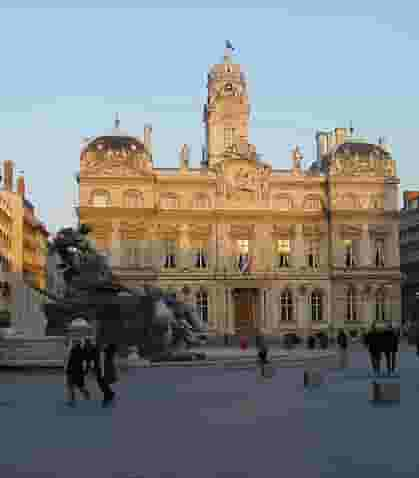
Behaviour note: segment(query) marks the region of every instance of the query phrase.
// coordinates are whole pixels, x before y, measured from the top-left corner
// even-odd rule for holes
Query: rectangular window
[[[306,244],[307,245],[306,252],[306,260],[308,267],[313,268],[311,269],[316,269],[320,267],[320,246],[319,241],[313,240],[308,240]]]
[[[235,129],[231,128],[225,128],[224,131],[224,147],[226,148],[230,148],[234,143]]]
[[[164,268],[175,268],[176,266],[176,240],[171,239],[167,239],[164,243],[164,249],[165,247],[164,254]]]
[[[280,239],[276,241],[276,249],[277,263],[278,267],[289,267],[290,263],[290,240],[286,239]]]
[[[346,240],[344,241],[345,249],[345,266],[346,268],[350,268],[355,266],[354,246],[352,240]]]
[[[375,242],[375,263],[376,267],[384,267],[384,240],[382,239],[377,239]]]
[[[197,268],[202,269],[206,268],[208,263],[206,247],[203,241],[199,241],[196,245],[195,249],[194,250],[194,266]]]

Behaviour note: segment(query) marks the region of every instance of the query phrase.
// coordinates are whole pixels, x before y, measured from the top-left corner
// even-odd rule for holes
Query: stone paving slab
[[[344,371],[324,370],[327,379],[324,385],[312,390],[303,389],[303,368],[284,368],[270,381],[260,384],[255,371],[211,368],[145,368],[126,371],[116,389],[121,397],[114,408],[102,409],[96,399],[90,402],[80,402],[76,409],[68,409],[63,402],[63,376],[43,373],[0,374],[0,420],[3,432],[0,477],[109,478],[261,478],[365,477],[417,476],[418,465],[416,412],[419,395],[419,359],[411,352],[402,353],[400,377],[379,380],[400,380],[402,389],[401,404],[397,406],[373,407],[368,400],[368,386],[372,379],[368,370],[368,358],[365,352],[351,353],[350,368]]]

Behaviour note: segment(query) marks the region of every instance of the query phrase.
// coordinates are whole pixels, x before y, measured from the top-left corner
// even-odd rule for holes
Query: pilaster
[[[371,265],[372,252],[371,251],[371,240],[369,231],[369,227],[368,223],[363,223],[362,226],[361,239],[360,256],[361,254],[360,261],[361,266],[367,266]]]
[[[293,245],[292,263],[292,267],[300,268],[305,266],[305,249],[303,231],[303,224],[296,224],[295,229]]]
[[[111,257],[110,258],[111,267],[121,267],[121,234],[120,229],[121,225],[120,220],[113,219],[112,222],[111,236],[110,253]]]

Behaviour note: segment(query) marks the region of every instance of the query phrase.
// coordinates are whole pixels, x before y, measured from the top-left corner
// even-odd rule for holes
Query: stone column
[[[393,288],[391,284],[388,284],[384,286],[384,292],[385,290],[384,297],[384,314],[386,322],[389,321],[389,322],[393,320],[392,314],[393,310],[392,306],[393,294]]]
[[[211,235],[208,246],[208,250],[209,268],[210,271],[215,272],[217,268],[220,269],[219,259],[217,261],[217,253],[219,256],[219,243],[217,247],[217,242],[218,236],[216,228],[218,224],[214,223],[211,228]]]
[[[386,257],[384,258],[385,262],[385,265],[389,265],[391,267],[395,267],[400,268],[400,255],[399,232],[399,228],[400,226],[399,221],[394,221],[391,225],[391,241],[390,239],[391,247],[391,254],[388,258]]]
[[[225,302],[225,298],[224,287],[216,286],[214,290],[215,296],[215,305],[216,325],[216,329],[219,334],[225,334],[225,319],[226,315]]]
[[[278,301],[279,299],[280,289],[277,285],[276,287],[270,290],[269,300],[270,304],[270,316],[269,325],[271,330],[278,333],[280,329],[280,322]],[[294,294],[294,307],[296,306],[296,302],[295,298],[296,296]]]
[[[121,252],[120,221],[118,220],[113,220],[112,223],[111,241],[110,254],[111,254],[110,261],[111,267],[121,267],[121,256],[122,250]]]
[[[309,291],[308,287],[303,285],[303,286],[298,287],[297,306],[297,325],[298,329],[302,331],[305,338],[308,336],[311,330],[310,310],[309,299]]]
[[[232,290],[233,289],[229,288],[224,289],[227,291],[226,296],[226,330],[228,334],[233,335],[235,332],[235,320],[234,299],[232,294]]]
[[[362,226],[361,238],[360,251],[360,265],[365,267],[371,265],[372,254],[371,251],[371,242],[369,230],[369,225],[365,222]]]
[[[258,317],[259,324],[258,324],[263,334],[265,334],[267,330],[266,311],[266,300],[265,293],[266,289],[260,287],[259,292],[258,302],[259,314],[259,319]]]
[[[320,268],[323,270],[327,270],[329,262],[328,257],[329,252],[328,250],[329,246],[328,235],[326,234],[322,234],[320,238]]]
[[[291,263],[292,267],[299,268],[303,267],[305,264],[305,251],[303,231],[303,224],[295,224],[295,233],[293,242]]]
[[[345,247],[344,238],[341,233],[341,231],[336,227],[332,234],[333,246],[333,263],[335,267],[345,267]]]
[[[187,225],[182,225],[179,230],[178,249],[178,268],[182,270],[184,268],[188,269],[192,267],[191,247],[190,243],[189,234],[189,229]]]

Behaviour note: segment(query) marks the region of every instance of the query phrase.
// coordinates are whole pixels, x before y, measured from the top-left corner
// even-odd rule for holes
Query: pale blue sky
[[[112,126],[115,111],[120,111],[121,127],[134,135],[142,135],[144,123],[152,122],[154,159],[157,166],[177,166],[181,143],[188,143],[192,149],[192,163],[199,165],[203,136],[202,109],[206,96],[206,76],[210,66],[221,59],[226,38],[236,47],[235,58],[247,74],[252,112],[250,138],[264,158],[278,168],[290,166],[290,150],[296,144],[300,144],[307,164],[314,159],[314,135],[316,130],[345,126],[352,120],[357,132],[375,141],[380,134],[391,140],[402,184],[419,187],[419,174],[416,167],[417,143],[419,132],[418,29],[419,3],[412,1],[386,2],[353,0],[349,2],[288,0],[273,7],[234,2],[224,9],[221,2],[212,2],[212,7],[165,6],[157,1],[154,8],[129,8],[127,2],[118,2],[122,7],[83,7],[49,8],[47,2],[36,8],[8,8],[0,1],[1,76],[0,81],[0,160],[13,159],[18,170],[23,170],[29,187],[29,197],[52,232],[74,221],[73,206],[77,198],[73,175],[79,169],[80,138],[101,133]]]

